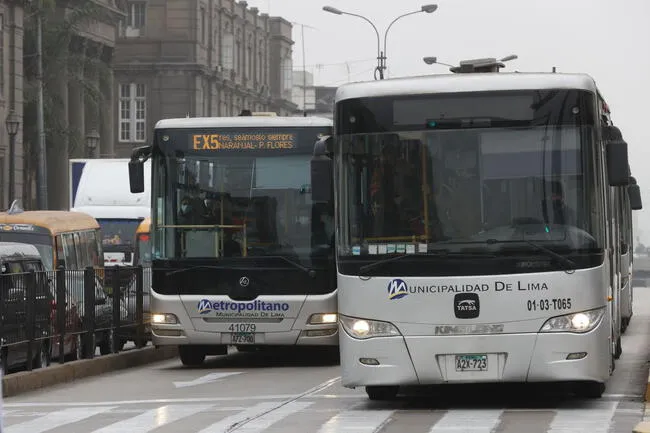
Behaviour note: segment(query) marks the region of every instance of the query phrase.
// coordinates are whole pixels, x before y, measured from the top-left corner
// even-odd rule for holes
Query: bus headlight
[[[583,333],[588,332],[595,328],[600,322],[604,315],[605,307],[597,309],[560,316],[554,317],[546,321],[540,330],[540,332],[562,332]]]
[[[154,324],[177,324],[178,322],[178,318],[174,314],[168,313],[155,313],[151,315],[151,322]]]
[[[395,326],[388,322],[379,321],[364,319],[360,319],[339,315],[339,320],[343,328],[347,334],[356,339],[367,339],[375,337],[397,336],[401,335]]]
[[[314,325],[335,324],[337,323],[337,313],[317,313],[311,315],[307,323]]]

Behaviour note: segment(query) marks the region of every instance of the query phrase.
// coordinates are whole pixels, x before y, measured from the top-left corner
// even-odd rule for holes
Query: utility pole
[[[42,2],[38,0],[38,9],[36,13],[37,25],[37,106],[37,120],[38,142],[38,159],[37,182],[37,207],[41,210],[47,210],[48,206],[47,199],[48,195],[47,186],[47,174],[45,133],[44,126],[44,106],[43,83],[42,35]]]

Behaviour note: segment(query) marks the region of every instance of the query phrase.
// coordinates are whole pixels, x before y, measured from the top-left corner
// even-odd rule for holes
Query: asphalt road
[[[362,389],[350,390],[340,387],[337,360],[312,352],[233,353],[227,356],[210,358],[202,368],[194,369],[183,368],[178,360],[170,361],[92,378],[4,400],[4,433],[87,433],[91,432],[114,433],[211,433],[222,432],[251,433],[349,433],[493,433],[580,433],[631,432],[634,425],[641,420],[648,369],[646,365],[650,346],[650,288],[637,288],[635,292],[635,315],[623,340],[624,352],[601,400],[575,400],[552,389],[536,387],[475,386],[418,390],[394,402],[370,402]]]

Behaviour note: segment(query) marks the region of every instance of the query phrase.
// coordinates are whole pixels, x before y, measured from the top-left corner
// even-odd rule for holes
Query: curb
[[[51,386],[74,381],[80,379],[120,370],[144,365],[178,357],[178,349],[174,346],[166,346],[157,348],[150,346],[140,349],[135,349],[115,354],[105,355],[90,359],[68,362],[64,364],[53,364],[46,368],[31,371],[19,372],[2,377],[2,397],[9,397]]]
[[[650,373],[646,385],[645,397],[644,395],[645,407],[644,412],[643,421],[637,424],[633,429],[633,433],[650,433]]]

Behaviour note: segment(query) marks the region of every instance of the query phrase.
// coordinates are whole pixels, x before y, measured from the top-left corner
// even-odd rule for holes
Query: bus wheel
[[[190,346],[179,346],[179,354],[182,364],[186,366],[200,366],[204,361],[206,357],[206,352],[196,347]]]
[[[366,386],[366,392],[370,400],[392,400],[396,398],[399,391],[399,386]]]
[[[604,392],[606,387],[604,383],[594,382],[585,382],[577,385],[576,393],[578,397],[590,399],[594,399],[601,398]]]

